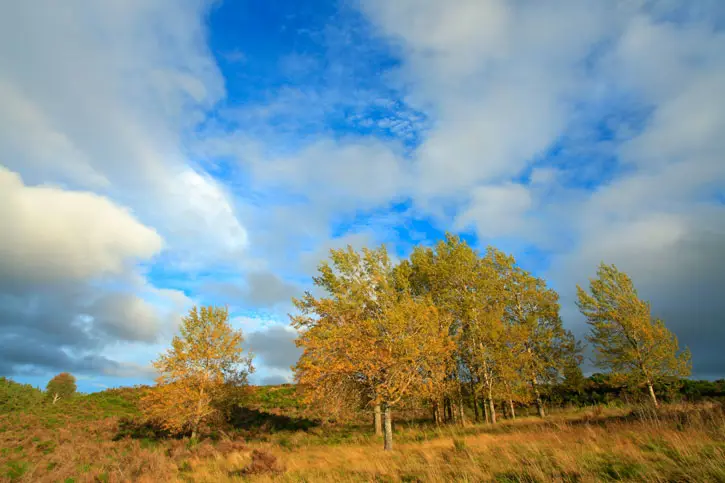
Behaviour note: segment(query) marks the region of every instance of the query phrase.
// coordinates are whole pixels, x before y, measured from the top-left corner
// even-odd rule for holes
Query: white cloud
[[[611,14],[602,4],[586,5],[563,1],[547,3],[461,0],[456,2],[410,1],[387,2],[372,0],[363,3],[365,11],[380,25],[382,33],[400,43],[405,62],[401,74],[413,87],[410,99],[434,117],[434,127],[417,152],[419,177],[417,187],[419,197],[456,196],[478,185],[505,180],[520,173],[533,159],[542,154],[568,126],[575,111],[573,100],[581,95],[579,82],[585,74],[583,61],[593,45],[603,38],[611,22]]]
[[[333,205],[337,211],[362,209],[388,202],[408,190],[406,168],[397,146],[372,139],[365,139],[334,141],[330,139],[324,139],[304,147],[301,151],[289,156],[270,159],[257,160],[254,167],[258,180],[276,186],[285,186],[293,193],[306,195],[314,204],[326,206]]]
[[[534,202],[532,195],[528,188],[519,184],[508,183],[500,185],[478,186],[472,190],[470,206],[458,216],[455,223],[458,228],[465,228],[471,225],[475,226],[480,236],[487,238],[492,238],[501,236],[524,235],[522,231],[525,227],[523,221],[525,216],[533,206]]]
[[[17,174],[0,167],[0,223],[7,232],[0,240],[0,276],[35,282],[68,279],[83,279],[109,274],[119,274],[125,271],[130,263],[151,258],[162,249],[162,239],[154,230],[141,224],[130,212],[107,199],[90,192],[70,191],[50,186],[26,186]]]

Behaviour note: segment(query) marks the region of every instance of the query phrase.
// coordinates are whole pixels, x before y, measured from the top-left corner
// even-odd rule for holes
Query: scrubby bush
[[[4,377],[0,377],[0,414],[15,411],[29,409],[41,403],[43,399],[43,394],[41,390],[28,384],[21,384]]]

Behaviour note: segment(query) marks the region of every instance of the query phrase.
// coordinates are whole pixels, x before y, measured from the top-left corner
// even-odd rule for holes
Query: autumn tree
[[[590,280],[590,294],[577,285],[578,306],[591,328],[588,340],[595,346],[597,366],[611,370],[616,375],[623,375],[633,383],[646,385],[653,404],[657,407],[658,403],[654,390],[654,383],[662,378],[671,377],[687,377],[691,370],[691,357],[688,349],[680,351],[677,337],[666,328],[663,320],[652,318],[650,304],[640,299],[630,277],[613,266],[601,263],[597,271],[597,278]]]
[[[59,400],[70,397],[75,393],[77,388],[76,383],[76,379],[72,374],[65,372],[56,375],[49,381],[46,387],[46,393],[54,405]]]
[[[242,347],[243,333],[230,327],[228,308],[208,306],[199,308],[195,307],[182,320],[180,334],[173,338],[171,347],[152,364],[159,373],[156,386],[142,399],[142,407],[150,419],[157,422],[164,428],[175,433],[191,432],[192,438],[197,436],[200,425],[221,414],[232,395],[246,384],[248,375],[253,371],[251,355],[245,354]]]
[[[496,269],[503,282],[506,300],[504,315],[507,325],[507,339],[506,344],[510,355],[515,356],[509,359],[510,363],[516,365],[516,370],[521,378],[529,384],[540,417],[546,417],[541,392],[542,385],[555,382],[562,376],[564,368],[580,358],[581,348],[570,331],[564,329],[559,313],[559,295],[547,286],[545,281],[520,268],[512,257],[490,248],[486,256]]]
[[[329,388],[342,387],[355,388],[351,393],[355,398],[361,394],[373,406],[381,405],[384,422],[384,446],[386,450],[392,449],[392,410],[404,398],[434,385],[450,358],[449,321],[427,298],[412,296],[406,277],[398,276],[384,247],[374,250],[364,249],[359,253],[349,247],[343,250],[331,250],[330,263],[324,261],[319,268],[320,275],[314,278],[315,284],[326,292],[326,297],[315,297],[309,292],[294,302],[301,314],[292,316],[293,325],[301,332],[296,344],[304,350],[295,368],[296,380],[307,388],[313,397],[326,397]]]

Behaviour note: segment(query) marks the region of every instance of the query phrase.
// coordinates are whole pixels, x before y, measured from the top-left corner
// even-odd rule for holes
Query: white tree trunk
[[[393,449],[393,444],[392,421],[391,409],[386,403],[384,406],[384,450],[389,451]]]

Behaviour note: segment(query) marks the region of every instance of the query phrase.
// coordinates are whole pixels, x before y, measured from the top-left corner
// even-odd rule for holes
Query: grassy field
[[[237,428],[214,434],[214,438],[196,442],[185,439],[165,439],[127,429],[123,422],[137,415],[136,403],[138,392],[131,389],[106,391],[50,405],[40,402],[0,414],[0,481],[46,482],[177,481],[215,482],[220,481],[498,481],[503,482],[588,481],[725,481],[725,415],[721,404],[669,405],[656,412],[645,407],[597,407],[556,412],[544,421],[532,416],[503,421],[495,426],[483,424],[437,427],[421,423],[396,421],[394,451],[386,453],[368,425],[319,425],[296,397],[294,386],[255,389],[245,409],[237,415]]]

